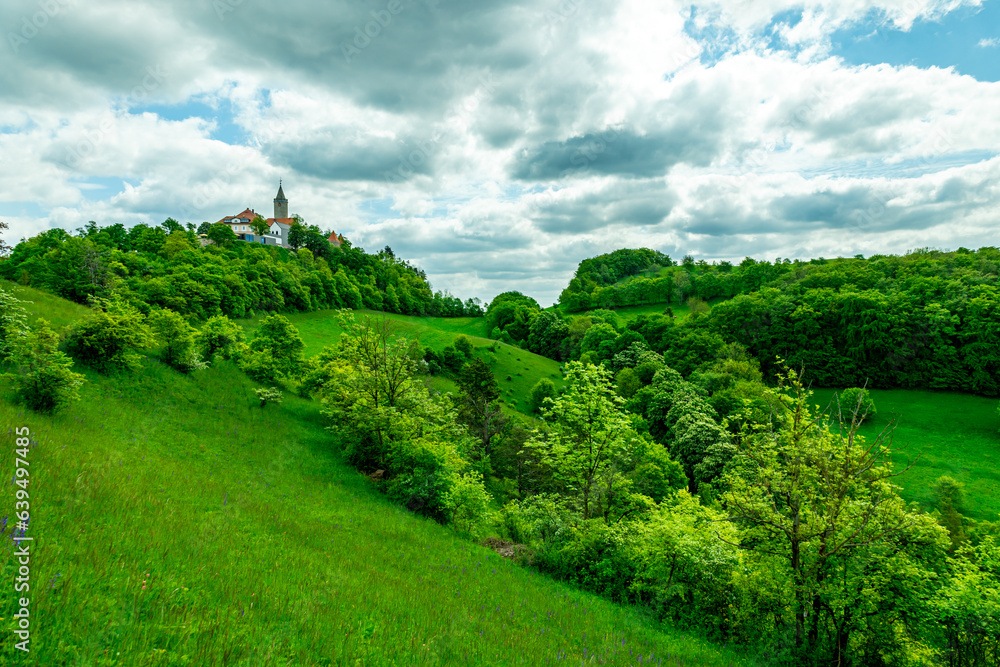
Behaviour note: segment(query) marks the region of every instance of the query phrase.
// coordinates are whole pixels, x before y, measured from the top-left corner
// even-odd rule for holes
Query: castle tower
[[[288,208],[288,201],[285,197],[280,180],[279,183],[279,189],[274,200],[274,219],[284,219],[289,217]]]

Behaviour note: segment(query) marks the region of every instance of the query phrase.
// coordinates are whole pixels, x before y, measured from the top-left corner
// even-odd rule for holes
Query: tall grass
[[[33,549],[31,580],[32,653],[14,651],[11,616],[14,611],[11,521],[1,536],[0,663],[36,665],[471,665],[551,664],[563,659],[611,664],[667,664],[746,664],[745,660],[721,648],[660,626],[639,612],[576,591],[500,559],[490,551],[460,539],[448,529],[394,507],[371,487],[373,483],[339,463],[315,403],[289,396],[282,405],[260,408],[247,378],[227,363],[185,377],[150,357],[137,375],[107,378],[89,372],[82,401],[54,417],[34,416],[0,399],[0,425],[8,434],[8,446],[0,448],[0,474],[13,472],[13,428],[29,426]],[[12,514],[14,486],[3,481],[0,516]]]

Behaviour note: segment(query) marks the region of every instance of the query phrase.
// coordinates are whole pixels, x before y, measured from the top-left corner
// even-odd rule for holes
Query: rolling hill
[[[658,624],[638,609],[617,606],[507,562],[490,550],[460,539],[449,529],[395,507],[373,488],[375,484],[341,463],[315,403],[288,395],[282,405],[259,408],[250,380],[227,362],[185,377],[149,355],[137,374],[106,377],[88,371],[81,401],[53,417],[34,415],[11,403],[6,387],[0,399],[0,425],[7,429],[30,428],[31,557],[32,653],[16,656],[17,664],[56,665],[492,665],[547,664],[561,659],[633,665],[641,655],[651,664],[751,664],[747,658]],[[55,298],[32,294],[51,321],[66,325],[84,310]],[[314,323],[298,320],[312,352],[332,333],[319,318]],[[2,577],[13,579],[12,519],[3,533]],[[411,326],[438,343],[456,334],[417,320]],[[12,598],[4,594],[0,628],[9,636],[14,626]],[[14,448],[4,447],[0,459],[2,470],[14,470]],[[0,650],[5,665],[15,661],[13,642],[6,641]],[[14,486],[4,484],[3,507],[13,507]],[[527,353],[511,352],[522,357],[523,381],[529,382]]]

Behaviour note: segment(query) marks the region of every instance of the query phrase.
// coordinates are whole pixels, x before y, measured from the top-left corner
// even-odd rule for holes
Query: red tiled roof
[[[267,218],[266,221],[270,224],[276,222],[287,225],[291,225],[295,222],[295,218]]]
[[[224,217],[218,221],[219,223],[232,224],[225,221],[235,218],[246,218],[250,223],[258,215],[252,209],[248,208],[238,214]]]

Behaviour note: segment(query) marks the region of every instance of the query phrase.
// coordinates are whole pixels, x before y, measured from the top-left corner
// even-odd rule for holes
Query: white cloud
[[[993,38],[982,38],[978,43],[979,48],[991,48],[1000,47],[1000,38],[995,37]]]
[[[829,34],[875,13],[886,30],[907,30],[919,18],[933,20],[977,0],[719,1],[683,3],[498,0],[468,4],[413,0],[348,64],[340,48],[371,9],[347,2],[262,6],[240,3],[220,18],[205,2],[73,2],[17,51],[0,49],[0,210],[15,240],[55,224],[73,229],[92,219],[102,224],[216,219],[249,206],[267,212],[281,177],[293,211],[372,250],[387,244],[428,271],[434,286],[468,298],[517,288],[551,304],[580,259],[625,246],[652,246],[678,257],[689,252],[716,259],[903,251],[916,245],[979,246],[997,220],[1000,86],[936,68],[847,65],[829,54]],[[33,0],[15,0],[0,7],[0,24],[15,25],[38,9]],[[802,15],[774,27],[791,51],[776,51],[764,40],[767,26],[799,9]],[[687,28],[689,23],[714,30],[699,40]],[[37,217],[24,214],[26,202],[42,211]]]

